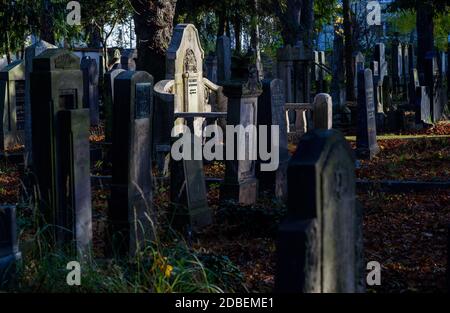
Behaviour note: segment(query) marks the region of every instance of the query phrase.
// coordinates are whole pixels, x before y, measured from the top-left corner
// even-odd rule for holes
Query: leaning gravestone
[[[109,204],[109,217],[112,237],[113,251],[123,255],[129,254],[133,256],[144,249],[146,242],[154,238],[155,226],[152,197],[151,137],[153,105],[153,77],[146,72],[127,71],[118,75],[114,81],[113,128],[112,162],[113,166],[111,192],[111,200]]]
[[[349,144],[340,132],[333,130],[314,130],[301,138],[295,154],[290,161],[288,171],[288,216],[279,229],[277,245],[277,261],[275,281],[275,291],[283,293],[352,293],[364,291],[361,281],[364,273],[362,235],[362,214],[356,204],[356,186],[354,158]]]
[[[358,113],[357,136],[357,149],[356,151],[358,158],[365,159],[372,159],[379,151],[379,147],[377,143],[376,122],[375,117],[374,96],[374,92],[372,71],[369,69],[359,71],[357,76],[358,80]]]
[[[39,55],[49,49],[56,49],[57,47],[42,40],[25,49],[25,106],[24,110],[25,116],[25,149],[26,153],[25,158],[25,165],[30,166],[33,160],[32,155],[32,124],[31,109],[30,86],[30,74],[32,71],[33,62],[33,58]]]
[[[97,64],[96,60],[87,56],[82,58],[80,68],[83,73],[83,84],[84,88],[83,93],[83,107],[89,109],[90,113],[90,122],[92,126],[98,126],[100,121],[99,112],[99,91],[98,87],[99,81],[99,76]]]
[[[24,145],[25,117],[24,111],[25,103],[25,71],[24,62],[19,60],[10,64],[1,71],[0,72],[0,151],[6,151],[18,148]]]
[[[91,205],[90,157],[89,152],[89,110],[82,109],[83,87],[82,73],[79,68],[80,61],[77,56],[63,49],[50,49],[33,59],[33,70],[30,76],[31,114],[32,112],[34,170],[37,180],[37,185],[40,191],[39,208],[45,223],[53,230],[58,244],[75,250],[80,257],[85,258],[89,256],[92,238]]]
[[[16,207],[12,206],[0,206],[0,289],[9,285],[14,277],[15,268],[16,263],[21,259],[21,254],[18,247],[16,217]]]
[[[267,79],[262,81],[263,89],[263,93],[258,99],[258,114],[257,119],[259,131],[259,136],[261,136],[261,126],[267,126],[267,130],[266,151],[271,151],[268,149],[274,149],[278,150],[279,156],[279,168],[275,171],[261,171],[261,165],[265,163],[270,163],[266,160],[258,160],[258,164],[256,170],[261,189],[271,191],[279,200],[286,201],[287,193],[287,164],[289,160],[287,129],[285,109],[285,99],[283,82],[278,79]],[[273,126],[279,126],[278,136],[275,143],[271,128]],[[257,144],[262,145],[259,139]]]
[[[326,129],[328,130],[333,128],[333,108],[332,99],[329,94],[321,93],[316,96],[313,103],[314,119],[314,129]]]
[[[113,115],[112,115],[114,96],[114,81],[116,77],[124,71],[123,69],[117,69],[106,72],[104,76],[104,103],[103,103],[105,119],[105,137],[107,142],[111,142],[112,138],[112,129]]]

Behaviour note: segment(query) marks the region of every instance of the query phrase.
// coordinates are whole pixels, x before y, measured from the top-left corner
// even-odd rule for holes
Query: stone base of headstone
[[[255,177],[254,179],[250,179],[242,181],[238,183],[231,183],[225,182],[221,189],[221,201],[232,201],[236,202],[241,205],[248,206],[257,203],[259,183]]]
[[[378,131],[383,131],[385,128],[386,119],[387,117],[385,113],[376,113],[376,126]]]

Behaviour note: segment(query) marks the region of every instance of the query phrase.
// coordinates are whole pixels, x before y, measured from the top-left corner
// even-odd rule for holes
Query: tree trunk
[[[40,39],[52,44],[55,45],[56,41],[55,39],[54,28],[54,9],[52,4],[50,0],[43,0],[42,5],[42,10],[40,18],[41,18],[40,23]]]
[[[233,22],[235,39],[236,43],[236,53],[239,54],[241,53],[242,49],[241,36],[242,24],[241,20],[239,16],[235,15],[234,18]]]
[[[134,19],[138,53],[137,68],[140,70],[146,71],[153,75],[155,82],[165,79],[165,59],[167,50],[171,40],[173,29],[173,21],[175,13],[176,4],[176,0],[132,0],[131,3],[135,11]]]
[[[302,39],[302,34],[300,24],[301,18],[302,0],[287,0],[287,5],[286,10],[282,9],[279,1],[274,1],[274,6],[276,14],[277,15],[281,25],[281,35],[283,39],[285,45],[289,45],[294,46],[298,41]],[[307,1],[312,1],[310,0],[304,0]]]
[[[355,101],[354,80],[355,75],[353,63],[353,47],[352,24],[352,19],[350,5],[349,0],[343,0],[344,29],[345,46],[345,50],[344,52],[345,56],[346,80],[346,90],[347,100],[351,101]]]
[[[427,52],[434,50],[434,23],[433,19],[434,13],[433,5],[431,3],[427,2],[418,1],[417,8],[417,22],[416,20],[417,28],[418,46],[417,61],[418,73],[424,73],[423,65],[425,61],[425,57]]]

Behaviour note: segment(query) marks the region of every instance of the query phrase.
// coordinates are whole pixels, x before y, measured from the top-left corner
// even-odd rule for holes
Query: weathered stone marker
[[[358,113],[357,136],[357,149],[356,151],[358,158],[365,159],[371,159],[380,151],[377,141],[375,113],[374,98],[374,89],[372,72],[369,68],[364,70],[360,70],[357,75],[358,81],[358,94],[357,98],[358,102]]]
[[[125,71],[117,76],[114,83],[113,128],[112,162],[113,166],[111,192],[111,200],[109,204],[109,216],[113,248],[113,252],[123,255],[129,254],[134,256],[145,247],[146,241],[154,239],[155,232],[155,216],[152,205],[151,138],[153,103],[153,77],[146,72]]]
[[[233,158],[227,157],[226,168],[225,181],[221,191],[221,199],[234,201],[243,205],[251,205],[256,203],[258,192],[258,181],[255,175],[256,157],[252,160],[251,156],[256,152],[256,134],[244,131],[245,134],[235,134],[232,136],[227,136],[226,140],[233,140],[235,154]],[[242,66],[246,68],[237,69],[233,74],[232,80],[224,84],[224,92],[228,99],[228,107],[227,126],[241,127],[245,128],[257,125],[258,98],[262,93],[262,85],[259,79],[259,75],[255,65],[246,66]],[[243,152],[240,157],[238,152]],[[243,77],[247,74],[247,78]]]
[[[138,56],[137,54],[137,50],[135,49],[124,49],[121,54],[120,60],[121,68],[122,69],[132,71],[136,71],[136,60]]]
[[[25,152],[26,150],[25,159],[25,165],[29,167],[32,163],[33,158],[32,157],[32,123],[31,108],[30,85],[30,75],[32,71],[33,65],[33,58],[39,55],[49,49],[56,49],[57,47],[51,44],[41,40],[25,49],[25,106],[24,110],[25,114]]]
[[[288,216],[279,229],[277,245],[277,267],[275,279],[275,291],[285,293],[352,293],[362,291],[360,280],[363,274],[362,213],[356,208],[355,189],[355,164],[350,146],[341,133],[334,130],[314,130],[301,138],[296,152],[289,163],[288,174]]]
[[[287,124],[285,110],[284,106],[286,102],[285,99],[283,82],[278,79],[268,79],[262,81],[263,87],[263,93],[258,99],[258,113],[257,120],[260,131],[259,136],[261,139],[261,126],[268,126],[266,147],[271,150],[273,138],[272,137],[271,126],[279,126],[278,145],[274,145],[273,149],[278,149],[279,153],[279,166],[278,170],[271,172],[261,171],[261,163],[267,163],[267,161],[259,160],[256,169],[257,175],[260,185],[261,190],[269,190],[279,199],[283,201],[287,199],[287,166],[289,159],[287,131]],[[261,145],[260,138],[257,143]]]
[[[23,61],[15,61],[4,68],[0,73],[0,150],[6,151],[14,149],[24,145],[25,117],[25,69]]]
[[[0,206],[0,288],[4,287],[10,284],[12,279],[14,278],[14,273],[16,269],[16,264],[21,258],[21,254],[18,247],[16,217],[16,207],[12,206]]]
[[[416,88],[416,97],[415,95],[416,102],[416,124],[420,124],[424,123],[430,125],[433,123],[432,120],[430,107],[430,103],[429,88],[425,86],[421,86]]]
[[[428,52],[425,58],[425,84],[429,89],[430,103],[433,123],[437,123],[441,120],[443,112],[443,108],[441,100],[440,80],[439,69],[436,52]]]
[[[231,79],[231,61],[232,57],[231,48],[231,42],[229,37],[225,36],[222,36],[217,39],[216,51],[218,67],[218,81],[220,82],[227,81]]]
[[[53,227],[58,245],[67,248],[75,249],[80,257],[85,258],[89,256],[92,237],[91,214],[91,207],[89,139],[89,111],[82,108],[83,88],[82,73],[79,68],[80,61],[78,57],[63,49],[50,49],[33,59],[33,71],[31,75],[30,89],[32,114],[34,170],[37,180],[37,185],[40,191],[39,208],[45,223]]]
[[[100,121],[99,110],[99,91],[98,87],[99,81],[99,76],[97,63],[95,59],[94,59],[87,56],[82,58],[80,68],[83,73],[83,107],[89,109],[90,113],[90,122],[92,126],[98,126]]]
[[[315,96],[313,106],[314,114],[314,129],[333,129],[333,108],[332,99],[329,94],[322,93]]]

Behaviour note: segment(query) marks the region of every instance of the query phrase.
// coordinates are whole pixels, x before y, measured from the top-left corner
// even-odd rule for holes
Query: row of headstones
[[[5,151],[12,150],[25,145],[27,152],[27,163],[31,163],[31,135],[31,124],[29,86],[32,59],[48,49],[55,49],[56,47],[43,41],[41,41],[25,49],[25,60],[17,60],[8,65],[0,71],[0,151]],[[83,107],[90,109],[90,124],[93,126],[98,126],[100,122],[99,91],[99,65],[95,59],[88,56],[81,58],[80,67],[83,73]],[[135,50],[125,50],[124,54],[121,56],[118,68],[134,71],[136,69],[135,62],[136,54]]]

